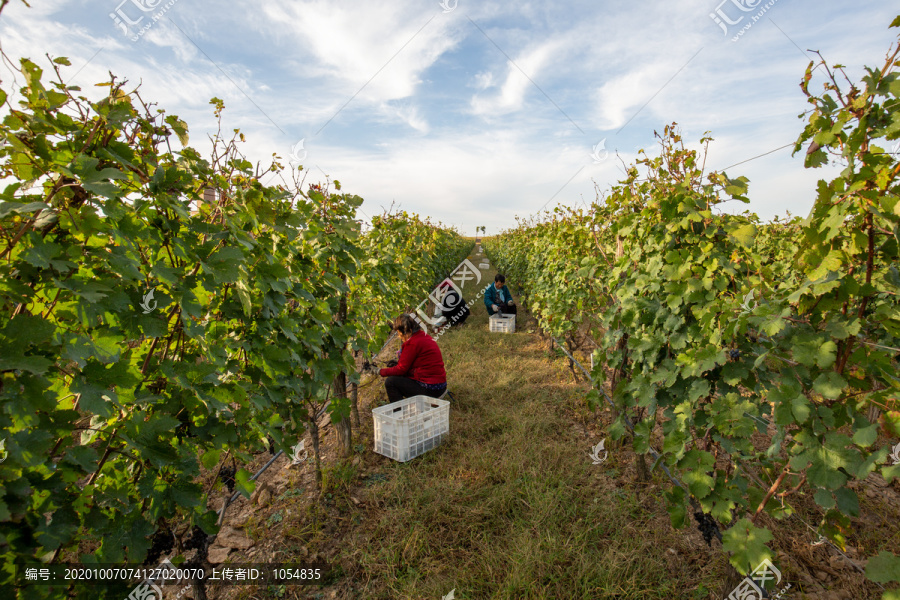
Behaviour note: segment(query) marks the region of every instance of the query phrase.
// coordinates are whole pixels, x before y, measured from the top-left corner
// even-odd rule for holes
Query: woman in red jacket
[[[447,388],[446,375],[441,352],[436,342],[420,328],[419,324],[407,313],[396,318],[393,326],[398,332],[403,342],[398,363],[395,367],[383,368],[378,373],[385,378],[385,387],[390,403],[418,395],[424,395],[435,398],[441,396]]]

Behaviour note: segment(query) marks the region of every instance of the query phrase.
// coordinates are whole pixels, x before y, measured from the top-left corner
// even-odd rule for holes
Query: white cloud
[[[628,72],[606,82],[596,92],[596,102],[598,113],[598,128],[602,130],[615,130],[625,125],[628,120],[659,90],[659,81],[670,65],[655,64]]]
[[[472,109],[474,114],[498,115],[516,111],[522,108],[526,94],[533,92],[543,95],[535,86],[544,69],[551,61],[562,45],[561,40],[551,40],[530,49],[519,57],[513,57],[513,64],[506,60],[506,79],[496,94],[491,95],[485,94],[472,96]]]
[[[420,82],[421,73],[433,64],[435,60],[457,43],[449,33],[449,19],[434,17],[434,13],[422,10],[420,5],[409,2],[389,3],[360,2],[338,5],[321,0],[303,2],[268,3],[261,9],[272,25],[289,23],[297,45],[306,53],[313,55],[332,77],[346,82],[348,91],[365,87],[359,97],[373,101],[392,100],[411,96]]]
[[[157,22],[143,37],[144,40],[161,48],[171,49],[181,63],[190,63],[200,58],[197,48],[176,28],[165,22]]]
[[[480,72],[475,75],[473,83],[470,85],[479,90],[486,90],[494,86],[494,82],[493,73],[489,71],[485,72]]]
[[[398,109],[397,110],[397,116],[401,119],[408,125],[420,133],[425,134],[429,133],[430,129],[428,122],[421,116],[418,109],[414,107],[403,107]]]

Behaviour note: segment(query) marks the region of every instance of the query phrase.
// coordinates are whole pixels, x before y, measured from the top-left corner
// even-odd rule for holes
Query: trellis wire
[[[254,481],[274,463],[278,458],[284,454],[284,450],[281,450],[273,457],[255,474],[250,479],[250,481]],[[228,506],[238,498],[241,494],[241,492],[235,492],[225,503],[219,513],[219,524],[221,524],[224,513]]]

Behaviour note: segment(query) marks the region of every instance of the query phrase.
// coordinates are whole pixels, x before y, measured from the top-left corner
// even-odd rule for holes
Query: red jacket
[[[441,352],[436,342],[424,332],[420,330],[412,335],[402,346],[397,367],[383,368],[378,372],[382,377],[393,376],[404,376],[423,383],[437,384],[446,382],[446,375]]]

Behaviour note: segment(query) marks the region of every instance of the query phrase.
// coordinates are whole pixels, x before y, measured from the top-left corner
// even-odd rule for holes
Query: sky
[[[9,58],[29,57],[47,69],[47,54],[71,59],[62,74],[89,94],[112,73],[140,87],[141,95],[189,124],[191,146],[208,156],[217,124],[209,98],[224,99],[223,129],[240,129],[247,139],[239,148],[250,160],[268,166],[274,154],[306,170],[308,184],[339,180],[343,191],[364,197],[360,217],[366,220],[392,207],[432,218],[471,236],[482,225],[489,235],[516,226],[516,218],[540,217],[555,206],[585,206],[618,182],[640,153],[659,155],[654,133],[677,121],[688,146],[696,148],[706,131],[713,137],[706,165],[750,180],[749,206],[732,202],[733,211],[751,210],[767,220],[787,212],[805,217],[813,204],[817,180],[835,177],[837,168],[803,169],[803,152],[793,157],[791,147],[805,126],[799,116],[810,108],[798,85],[816,50],[831,63],[841,63],[855,82],[868,66],[880,66],[898,31],[887,28],[900,11],[882,0],[719,0],[549,1],[393,0],[389,3],[325,0],[31,0],[32,8],[14,0],[0,14],[0,44]],[[12,72],[6,64],[0,70],[4,90],[11,91]],[[824,78],[818,69],[809,89],[821,92]]]

